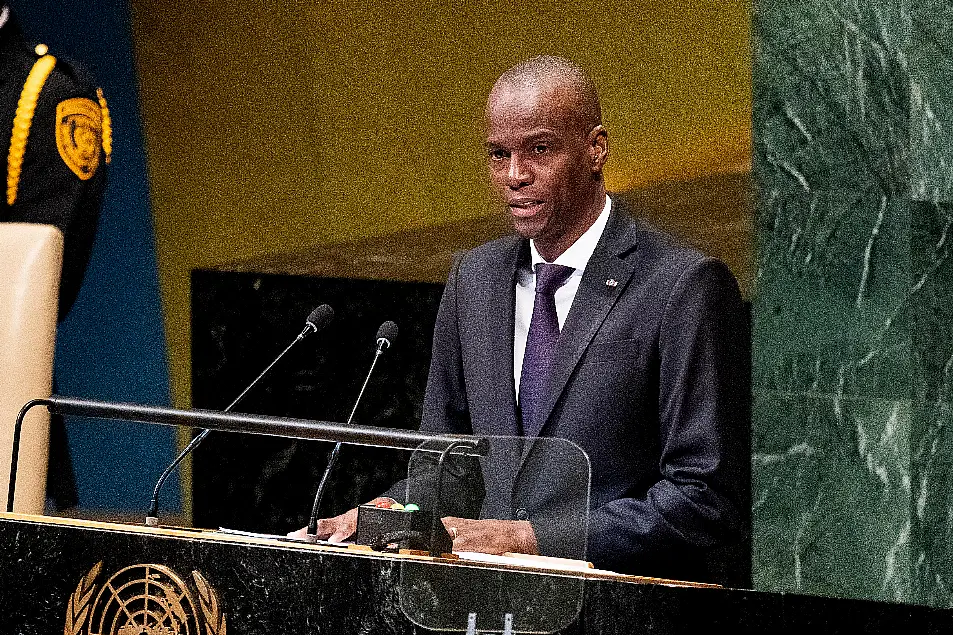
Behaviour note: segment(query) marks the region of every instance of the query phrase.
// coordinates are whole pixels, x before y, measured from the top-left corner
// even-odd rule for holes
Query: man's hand
[[[306,540],[310,539],[325,540],[332,542],[341,542],[352,536],[356,531],[358,512],[356,507],[344,513],[331,518],[319,519],[317,525],[316,534],[312,536],[307,533],[307,527],[287,533],[288,537]],[[381,497],[369,502],[373,505],[380,501],[393,501],[389,498]]]
[[[532,525],[527,521],[491,520],[475,520],[453,517],[445,517],[441,520],[453,540],[453,551],[466,551],[499,554],[508,552],[538,555],[538,546]]]

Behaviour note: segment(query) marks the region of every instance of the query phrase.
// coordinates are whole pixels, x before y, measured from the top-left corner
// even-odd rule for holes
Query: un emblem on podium
[[[98,562],[80,581],[68,602],[64,635],[226,635],[225,617],[220,608],[216,592],[198,570],[192,572],[195,596],[187,583],[168,567],[154,564],[138,564],[121,569],[99,587],[96,583],[104,563]]]

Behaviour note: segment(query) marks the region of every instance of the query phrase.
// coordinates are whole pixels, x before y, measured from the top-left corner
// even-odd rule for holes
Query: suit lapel
[[[613,209],[605,230],[587,265],[569,313],[560,334],[554,361],[555,372],[550,387],[542,401],[539,422],[543,422],[541,429],[524,431],[525,436],[540,436],[547,424],[554,408],[590,342],[632,277],[634,267],[622,257],[635,248],[636,232],[634,224],[622,210]]]
[[[525,241],[515,239],[512,245],[508,245],[499,261],[499,266],[490,277],[486,297],[487,314],[483,316],[486,362],[483,379],[489,388],[489,395],[499,396],[501,402],[493,404],[498,421],[490,424],[493,428],[490,433],[516,437],[520,433],[516,415],[515,381],[513,370],[514,359],[513,340],[515,316],[515,288],[518,266]]]

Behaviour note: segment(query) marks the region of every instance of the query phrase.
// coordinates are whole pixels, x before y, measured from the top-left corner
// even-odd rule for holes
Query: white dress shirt
[[[551,263],[571,267],[575,270],[566,281],[555,292],[554,296],[559,327],[561,329],[569,312],[585,269],[605,229],[611,208],[611,199],[607,196],[603,211],[586,232],[582,235],[562,254]],[[515,390],[518,399],[522,366],[529,329],[535,301],[535,264],[546,262],[540,255],[533,240],[530,240],[531,267],[522,267],[518,272],[515,293],[514,364]]]

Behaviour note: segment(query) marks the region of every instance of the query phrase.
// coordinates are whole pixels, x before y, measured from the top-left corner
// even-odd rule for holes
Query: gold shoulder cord
[[[7,205],[13,205],[16,199],[23,161],[31,125],[39,95],[56,62],[56,58],[51,55],[44,55],[35,62],[24,85],[18,104],[14,121],[7,163]]]
[[[101,110],[102,116],[102,144],[105,155],[105,160],[106,164],[111,163],[112,143],[112,137],[111,118],[108,107],[101,88],[97,88],[97,96]]]

